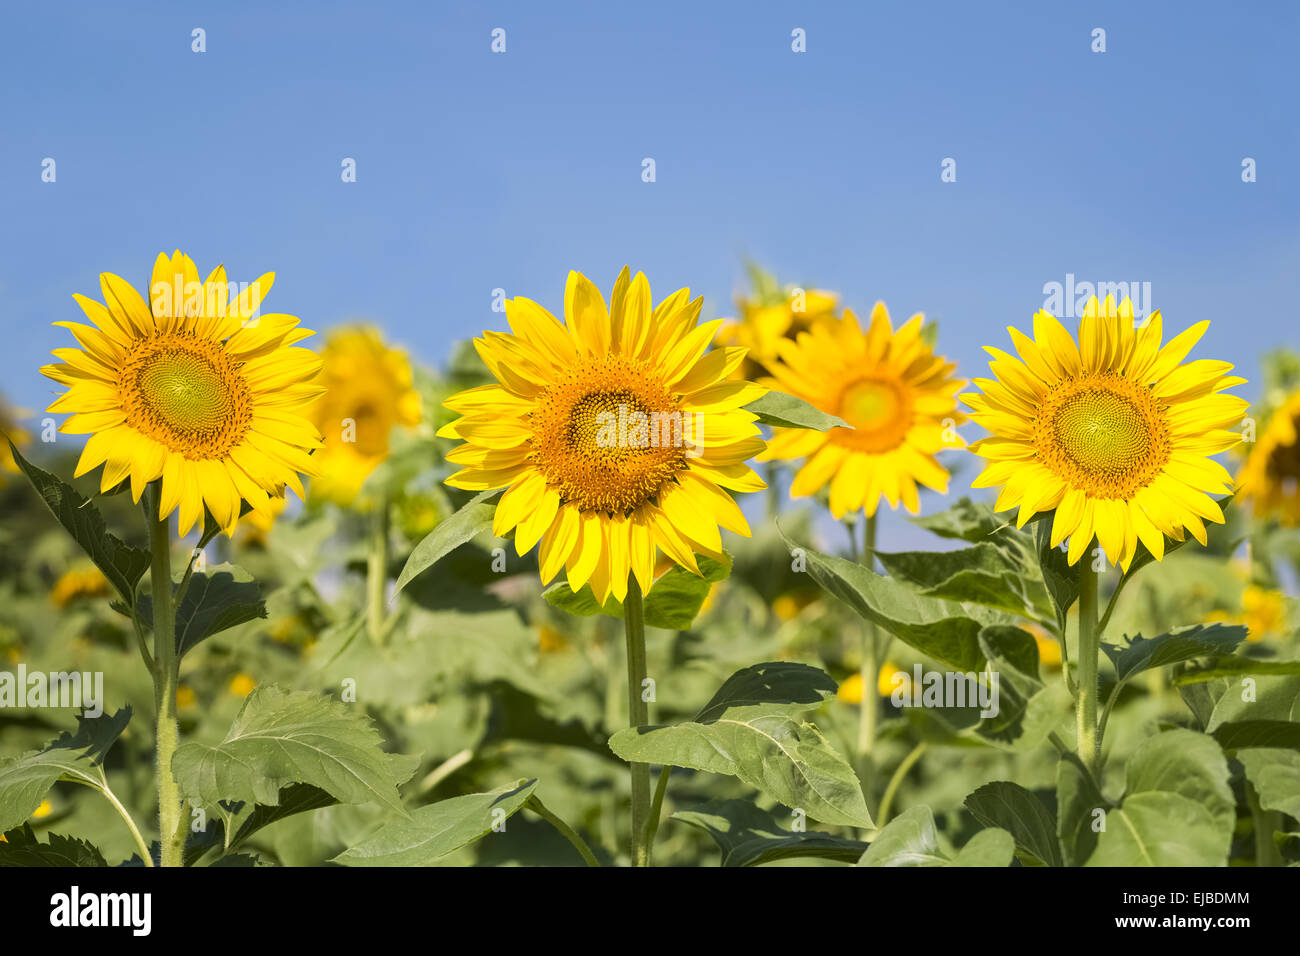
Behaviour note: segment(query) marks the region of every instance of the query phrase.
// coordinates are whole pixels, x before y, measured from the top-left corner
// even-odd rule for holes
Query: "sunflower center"
[[[833,440],[863,452],[878,454],[892,450],[903,443],[912,425],[913,411],[909,393],[898,380],[879,377],[865,377],[853,381],[841,390],[837,414],[851,425],[853,429],[834,429],[831,434]]]
[[[220,458],[243,437],[251,423],[250,389],[217,343],[202,341],[185,333],[169,333],[139,342],[125,360],[118,381],[128,425],[190,459]]]
[[[695,439],[694,424],[675,398],[649,367],[618,354],[587,359],[538,396],[531,420],[534,435],[530,458],[566,503],[573,502],[582,510],[626,514],[653,497],[687,465],[687,454]]]
[[[1151,395],[1150,391],[1110,371],[1066,381],[1048,394],[1033,425],[1039,460],[1059,477],[1091,497],[1129,499],[1154,479],[1169,459],[1171,443],[1164,411]]]

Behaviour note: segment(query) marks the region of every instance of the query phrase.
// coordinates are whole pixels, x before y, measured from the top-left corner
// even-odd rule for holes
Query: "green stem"
[[[600,867],[599,863],[586,843],[577,832],[572,829],[566,822],[552,812],[535,796],[531,796],[524,806],[540,816],[565,837],[575,848],[589,867]]]
[[[1282,821],[1280,812],[1264,810],[1260,803],[1258,794],[1253,785],[1248,782],[1245,787],[1253,823],[1255,848],[1255,867],[1276,867],[1284,864],[1273,838],[1274,831],[1281,828]]]
[[[778,465],[774,460],[766,464],[765,473],[765,481],[767,488],[766,504],[767,508],[767,519],[772,520],[777,518],[780,512],[781,498],[778,483],[779,472]]]
[[[860,665],[861,697],[857,753],[860,758],[868,757],[874,748],[879,712],[879,704],[876,691],[880,666],[875,627],[873,623],[864,620],[861,630],[861,660]],[[869,568],[873,568],[876,543],[876,516],[872,514],[866,518],[864,533],[862,563]]]
[[[666,765],[661,767],[646,824],[646,830],[644,841],[647,851],[647,864],[652,866],[653,846],[659,824],[668,781],[672,768]]]
[[[635,576],[630,576],[624,612],[627,658],[629,726],[633,728],[649,724],[648,706],[642,695],[643,683],[647,675],[643,599],[639,583]],[[649,866],[649,855],[645,839],[650,807],[649,765],[645,763],[630,763],[632,807],[631,852],[633,866]]]
[[[892,776],[883,795],[878,814],[875,821],[877,828],[882,828],[888,822],[893,801],[902,782],[908,772],[924,754],[928,747],[928,743],[923,741],[919,743],[912,749],[898,766]]]
[[[386,496],[381,496],[381,500],[375,504],[375,511],[371,517],[370,544],[367,565],[367,621],[368,631],[373,642],[381,643],[385,633],[387,582],[389,559],[389,504]]]
[[[1078,674],[1076,704],[1077,732],[1077,753],[1084,765],[1096,776],[1098,772],[1098,744],[1097,731],[1098,723],[1100,631],[1097,625],[1098,599],[1098,577],[1093,568],[1090,555],[1085,553],[1079,573],[1078,656]]]
[[[145,867],[152,867],[153,863],[149,848],[130,813],[117,797],[108,784],[106,776],[101,766],[100,775],[103,782],[100,791],[115,809],[126,824],[140,852]]]
[[[155,481],[152,494],[146,499],[146,516],[150,529],[155,673],[154,677],[157,720],[156,741],[161,866],[182,866],[185,832],[182,822],[183,808],[178,786],[171,769],[172,760],[179,741],[179,726],[177,714],[177,694],[179,663],[176,647],[170,556],[169,520],[158,520],[158,508],[161,488]]]

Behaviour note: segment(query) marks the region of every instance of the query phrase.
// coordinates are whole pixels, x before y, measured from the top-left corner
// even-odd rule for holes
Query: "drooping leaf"
[[[0,867],[104,867],[108,865],[101,852],[92,844],[83,840],[50,832],[46,843],[41,843],[28,822],[4,833],[5,840],[0,842]]]
[[[1135,794],[1125,799],[1122,806],[1107,811],[1104,830],[1097,835],[1097,846],[1086,862],[1087,867],[1149,867],[1220,866],[1226,862],[1228,848],[1223,838],[1220,826],[1205,806],[1181,794],[1162,791],[1151,791]]]
[[[697,562],[702,575],[697,575],[685,568],[675,565],[655,580],[644,600],[644,618],[647,626],[673,630],[688,630],[702,607],[713,584],[729,577],[732,557],[724,552],[725,562],[718,562],[705,556],[698,556]],[[558,582],[542,593],[549,604],[565,612],[579,616],[601,614],[622,620],[624,613],[622,603],[611,595],[602,606],[597,600],[588,584],[575,593],[566,582]]]
[[[100,768],[105,754],[122,733],[131,718],[132,710],[128,705],[113,714],[90,718],[79,715],[77,731],[71,734],[66,732],[42,749],[9,759],[0,759],[0,833],[29,819],[54,783],[61,779],[73,780],[100,789],[104,786]]]
[[[987,827],[1001,828],[1012,835],[1017,849],[1021,854],[1049,866],[1062,866],[1056,817],[1043,802],[1030,791],[1015,783],[1004,781],[996,781],[978,788],[965,798],[964,804],[978,820]]]
[[[823,412],[803,400],[791,395],[775,391],[768,391],[765,395],[744,407],[746,411],[757,415],[759,424],[771,426],[810,429],[824,432],[836,427],[849,428],[848,423],[841,418]]]
[[[259,585],[247,571],[235,565],[220,564],[192,574],[183,600],[175,610],[177,655],[182,656],[208,637],[252,620],[266,617],[267,613]],[[152,627],[153,607],[151,595],[143,595],[136,610],[145,626]]]
[[[395,584],[394,597],[415,577],[431,567],[454,549],[483,533],[490,532],[496,505],[488,500],[499,492],[491,489],[478,494],[460,509],[437,525],[412,551]]]
[[[1293,723],[1300,726],[1300,676],[1246,676],[1239,680],[1229,680],[1227,689],[1217,700],[1206,726],[1206,731],[1215,734],[1228,723],[1243,724]],[[1261,726],[1254,729],[1275,733],[1283,729]],[[1283,743],[1260,743],[1253,746],[1290,746]],[[1240,737],[1243,733],[1238,729],[1235,733]],[[1229,746],[1221,740],[1224,747]]]
[[[814,725],[800,720],[798,715],[817,706],[835,687],[828,677],[816,677],[815,669],[801,664],[759,664],[733,675],[695,720],[668,726],[630,728],[616,733],[609,741],[613,752],[628,762],[655,763],[735,776],[786,806],[803,809],[810,818],[827,823],[865,827],[871,826],[860,783],[847,761],[833,749]]]
[[[344,804],[375,801],[399,813],[406,814],[396,788],[414,771],[416,760],[384,753],[378,731],[361,710],[314,693],[285,690],[266,684],[250,693],[224,740],[213,745],[193,741],[179,746],[171,766],[182,794],[196,806],[213,809],[222,801],[238,801],[275,806],[282,787],[292,783],[306,783],[324,790]]]
[[[820,858],[852,863],[857,861],[868,847],[866,843],[817,831],[793,831],[783,828],[775,815],[745,800],[732,799],[709,802],[693,810],[676,811],[670,818],[704,830],[721,849],[720,865],[726,867],[752,866],[789,858]]]
[[[978,635],[983,624],[997,622],[1002,618],[988,611],[982,622],[959,603],[926,596],[899,581],[876,574],[863,565],[807,549],[802,549],[809,571],[818,584],[850,606],[856,612],[914,648],[961,671],[978,671],[983,667],[984,657],[978,643]]]
[[[455,797],[416,809],[409,818],[390,821],[368,839],[333,858],[332,862],[353,866],[435,866],[438,860],[492,832],[522,808],[537,786],[537,779],[519,781],[489,792]]]
[[[960,602],[971,602],[1047,622],[1055,622],[1056,617],[1051,595],[1041,577],[1037,562],[1031,551],[983,541],[972,547],[949,552],[877,552],[877,557],[891,576],[910,582],[925,596]]]
[[[336,805],[338,801],[330,794],[316,787],[296,783],[282,788],[274,805],[249,804],[240,802],[219,805],[216,816],[202,832],[189,834],[184,851],[185,866],[193,865],[212,849],[219,848],[227,855],[259,830],[282,819],[301,813]],[[227,844],[226,834],[232,834]]]
[[[136,586],[152,563],[149,551],[129,546],[108,531],[100,512],[90,501],[62,480],[27,461],[10,442],[14,459],[53,515],[77,542],[117,591],[128,607],[134,606]]]
[[[1123,681],[1142,671],[1199,657],[1231,653],[1246,637],[1247,631],[1245,627],[1215,623],[1182,627],[1150,639],[1137,635],[1124,646],[1104,643],[1100,646],[1115,667],[1119,679]]]

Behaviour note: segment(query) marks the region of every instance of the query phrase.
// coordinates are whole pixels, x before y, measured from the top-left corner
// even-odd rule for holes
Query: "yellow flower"
[[[65,607],[74,601],[80,598],[105,596],[109,594],[109,584],[104,575],[92,564],[81,564],[65,572],[53,585],[50,596],[56,606]]]
[[[311,490],[314,497],[350,504],[371,472],[388,456],[390,432],[397,425],[411,427],[419,424],[421,409],[419,394],[414,390],[412,370],[405,352],[386,346],[378,330],[370,327],[348,327],[331,333],[322,351],[323,365],[318,380],[326,390],[308,414],[325,436],[325,446],[320,455],[320,475],[313,480]]]
[[[1040,627],[1033,625],[1025,625],[1026,629],[1031,633],[1036,643],[1040,662],[1045,667],[1049,669],[1059,669],[1062,662],[1062,649],[1060,643]]]
[[[178,685],[176,693],[177,706],[178,710],[185,710],[194,707],[197,701],[197,696],[194,690],[187,685]]]
[[[17,417],[25,412],[11,407],[0,395],[0,487],[5,483],[5,473],[18,473],[18,468],[9,445],[10,442],[21,448],[29,444],[31,435],[17,424]]]
[[[53,803],[48,799],[43,799],[36,809],[32,812],[31,819],[41,819],[50,815],[53,811]]]
[[[911,676],[888,662],[881,667],[878,677],[877,690],[881,696],[892,696],[896,689],[902,688],[906,689],[910,684]]]
[[[1257,517],[1275,516],[1286,525],[1300,525],[1300,415],[1300,392],[1296,392],[1272,414],[1267,426],[1254,445],[1238,475],[1239,494],[1252,502]]]
[[[554,653],[565,649],[569,646],[569,642],[561,632],[556,629],[546,625],[542,625],[538,627],[539,643],[539,649],[541,653]]]
[[[1078,346],[1059,320],[1042,310],[1034,316],[1034,339],[1010,328],[1020,359],[992,347],[994,380],[975,380],[984,393],[962,397],[975,412],[970,416],[992,434],[970,447],[989,462],[972,487],[1002,487],[994,507],[1000,511],[1019,506],[1017,525],[1022,527],[1036,513],[1055,510],[1050,539],[1053,547],[1069,537],[1068,563],[1075,565],[1095,537],[1110,561],[1128,570],[1140,540],[1157,561],[1163,558],[1165,536],[1181,542],[1187,530],[1203,545],[1206,540],[1205,521],[1223,523],[1222,511],[1209,494],[1226,494],[1232,480],[1225,468],[1209,456],[1229,449],[1240,437],[1228,427],[1239,422],[1248,402],[1220,392],[1245,380],[1226,376],[1232,364],[1210,360],[1182,362],[1210,324],[1203,321],[1161,346],[1162,321],[1158,310],[1141,330],[1134,327],[1131,303],[1126,299],[1117,307],[1109,296],[1103,306],[1090,299],[1080,323]]]
[[[910,679],[907,673],[900,670],[891,663],[884,663],[878,672],[877,691],[880,696],[890,697],[898,687],[907,687]],[[863,682],[860,673],[853,673],[840,683],[836,696],[847,703],[860,704],[862,700]],[[895,675],[901,675],[902,679],[895,685]]]
[[[496,506],[493,533],[501,537],[513,531],[520,556],[539,544],[541,581],[549,582],[563,567],[574,590],[588,583],[599,600],[625,597],[631,573],[645,592],[651,587],[657,550],[697,574],[696,553],[722,560],[719,526],[747,536],[750,528],[728,491],[758,491],[766,486],[744,463],[765,448],[753,414],[742,409],[766,391],[758,385],[725,380],[745,355],[741,348],[707,349],[719,322],[696,325],[702,301],[683,288],[652,309],[650,287],[643,273],[632,279],[626,266],[617,279],[608,310],[600,291],[583,275],[571,271],[566,288],[564,325],[533,301],[518,296],[507,303],[507,317],[514,334],[488,332],[473,344],[499,383],[461,391],[444,404],[462,416],[441,429],[438,435],[466,441],[447,456],[462,469],[446,480],[450,486],[477,491],[509,486]]]
[[[762,460],[807,458],[792,482],[791,493],[794,498],[811,495],[830,483],[830,509],[837,519],[858,508],[873,516],[883,496],[894,509],[901,503],[914,514],[919,508],[917,482],[942,493],[947,491],[948,473],[933,456],[947,443],[958,443],[950,429],[962,420],[953,393],[965,383],[950,376],[956,366],[935,355],[921,336],[923,317],[917,314],[895,332],[883,302],[874,307],[870,327],[865,333],[850,309],[841,322],[821,324],[780,347],[781,361],[771,369],[781,387],[825,412],[843,418],[852,428],[834,428],[827,432],[778,428]]]
[[[791,620],[799,614],[803,609],[816,601],[817,593],[805,590],[787,592],[777,597],[772,604],[772,609],[777,618],[783,622]]]
[[[782,291],[774,300],[738,297],[737,302],[740,317],[724,321],[714,340],[718,346],[740,346],[749,350],[742,364],[731,377],[749,380],[768,372],[779,355],[778,349],[782,341],[790,340],[824,320],[835,320],[839,297],[834,293],[818,290],[802,290],[791,288]]]
[[[1250,585],[1244,591],[1242,597],[1242,612],[1240,620],[1248,629],[1248,639],[1252,641],[1262,640],[1266,636],[1282,634],[1286,628],[1286,618],[1283,592]]]
[[[245,673],[238,673],[233,677],[229,683],[229,691],[236,696],[245,697],[255,688],[256,684],[255,680],[249,675]]]
[[[204,506],[227,533],[233,532],[243,501],[265,513],[271,496],[287,485],[302,493],[298,473],[315,473],[308,453],[319,445],[319,434],[300,412],[321,390],[310,381],[320,365],[315,353],[293,345],[312,333],[298,327],[298,318],[281,314],[254,315],[275,277],[269,272],[234,297],[220,265],[201,284],[193,261],[178,251],[170,259],[160,253],[154,266],[148,304],[128,282],[108,272],[99,276],[106,305],[82,296],[74,296],[94,326],[62,321],[82,347],[53,350],[59,361],[40,370],[69,389],[48,408],[52,412],[72,412],[60,431],[90,435],[75,472],[79,476],[103,464],[101,490],[106,491],[129,478],[133,498],[138,501],[147,483],[161,478],[160,519],[178,510],[180,535],[202,520]]]

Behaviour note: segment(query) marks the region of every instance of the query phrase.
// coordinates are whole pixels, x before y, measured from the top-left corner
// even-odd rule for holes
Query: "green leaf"
[[[1300,749],[1300,724],[1288,721],[1259,720],[1255,721],[1234,721],[1221,724],[1212,731],[1214,737],[1225,751],[1236,751],[1238,756],[1248,748],[1287,748]]]
[[[802,549],[808,570],[820,586],[846,603],[861,616],[887,631],[914,648],[961,671],[979,671],[985,660],[977,639],[982,623],[971,617],[963,606],[955,602],[925,596],[914,589],[893,579],[876,574],[862,565],[807,549]]]
[[[947,552],[922,552],[877,553],[878,558],[889,574],[915,585],[922,595],[961,602],[971,602],[1047,622],[1056,622],[1056,615],[1051,595],[1041,577],[1040,570],[1032,552],[1009,551],[1005,546],[985,541],[970,548]]]
[[[836,427],[851,428],[846,421],[836,416],[825,413],[799,398],[776,391],[768,391],[765,395],[745,406],[745,410],[758,416],[758,423],[770,426],[811,429],[824,432]]]
[[[50,832],[47,843],[41,843],[28,822],[3,834],[6,840],[0,842],[0,867],[104,867],[108,865],[101,852],[89,842]]]
[[[416,761],[383,752],[381,735],[361,710],[317,694],[286,691],[272,685],[259,686],[248,696],[225,739],[214,745],[196,742],[183,744],[174,755],[172,768],[183,795],[199,807],[214,808],[223,800],[276,806],[281,788],[290,783],[306,783],[322,789],[342,803],[377,802],[401,814],[406,814],[396,787],[413,773]]]
[[[875,836],[869,848],[858,861],[858,866],[879,867],[1005,867],[1010,865],[1015,851],[1015,841],[1007,831],[995,828],[980,831],[952,858],[940,849],[932,812],[928,806],[920,805],[908,809],[892,820]]]
[[[54,516],[77,542],[117,591],[129,608],[135,603],[135,588],[152,563],[149,551],[127,545],[108,531],[100,513],[91,502],[62,480],[27,461],[10,442],[14,459]]]
[[[1284,676],[1259,676],[1231,682],[1214,707],[1206,727],[1207,732],[1215,733],[1227,723],[1262,724],[1277,722],[1300,723],[1300,677]],[[1271,746],[1290,746],[1279,743]],[[1270,746],[1267,742],[1256,746]]]
[[[100,766],[107,751],[119,737],[131,718],[132,710],[128,705],[111,716],[105,715],[95,718],[77,717],[78,726],[75,734],[64,733],[41,750],[0,761],[0,832],[6,831],[30,818],[55,782],[61,779],[72,780],[102,790],[104,782]]]
[[[978,638],[980,648],[986,659],[989,671],[998,674],[997,696],[998,714],[982,719],[977,729],[981,736],[1004,743],[1015,743],[1026,733],[1026,719],[1035,696],[1044,688],[1039,676],[1039,662],[1037,645],[1032,635],[1017,627],[998,625],[981,629]],[[1041,738],[1031,741],[1035,745],[1042,742]],[[1047,729],[1043,730],[1041,737],[1046,737]]]
[[[721,563],[705,556],[696,556],[701,575],[697,575],[685,568],[675,565],[657,579],[644,599],[645,625],[670,630],[689,630],[708,595],[713,583],[726,579],[731,572],[731,556],[724,552],[725,561]],[[542,593],[548,603],[560,610],[579,616],[601,614],[622,620],[624,614],[622,603],[611,595],[603,606],[597,602],[590,586],[584,585],[576,594],[565,582],[559,582]]]
[[[726,867],[752,866],[789,858],[816,858],[855,863],[869,846],[865,843],[816,831],[793,832],[782,827],[774,815],[745,800],[731,799],[709,802],[694,810],[677,811],[670,818],[706,831],[722,851],[720,865]]]
[[[796,662],[765,662],[744,668],[732,674],[693,719],[697,722],[706,722],[726,716],[734,717],[779,713],[793,716],[817,707],[826,699],[836,694],[836,682],[820,668]]]
[[[1223,852],[1226,857],[1236,819],[1235,802],[1229,782],[1229,770],[1227,761],[1218,743],[1210,736],[1190,730],[1178,728],[1159,733],[1143,741],[1126,763],[1126,794],[1121,806],[1126,806],[1132,795],[1152,791],[1177,793],[1204,806],[1218,824]]]
[[[1245,675],[1260,676],[1300,676],[1300,661],[1293,660],[1281,661],[1233,656],[1212,659],[1202,668],[1190,668],[1175,676],[1172,684],[1180,687],[1193,684],[1202,683],[1221,678],[1228,678]]]
[[[1146,867],[1221,866],[1226,862],[1227,850],[1219,824],[1205,806],[1181,794],[1161,791],[1132,794],[1119,808],[1111,809],[1106,815],[1104,831],[1097,835],[1097,847],[1084,865],[1090,867]]]
[[[964,804],[977,819],[987,827],[1000,828],[1010,833],[1019,852],[1033,861],[1052,866],[1061,866],[1062,862],[1056,829],[1058,825],[1054,815],[1043,802],[1030,791],[1015,783],[1004,781],[996,781],[978,788],[965,798]]]
[[[949,865],[956,868],[970,867],[1003,868],[1011,865],[1015,850],[1015,840],[1009,832],[998,827],[978,831],[958,852]]]
[[[1215,623],[1207,625],[1200,624],[1179,628],[1148,640],[1138,635],[1124,647],[1103,642],[1102,649],[1115,667],[1119,679],[1123,681],[1142,671],[1199,657],[1229,653],[1246,637],[1247,631],[1245,627]]]
[[[497,494],[499,490],[489,490],[478,494],[460,509],[437,525],[412,551],[396,582],[394,596],[399,592],[415,577],[431,567],[454,549],[485,532],[490,532],[496,505],[487,500]]]
[[[1300,754],[1291,749],[1265,748],[1242,750],[1236,757],[1244,766],[1246,776],[1257,792],[1261,807],[1265,810],[1275,810],[1300,819]]]
[[[221,848],[224,857],[259,830],[278,821],[297,814],[336,805],[338,801],[330,794],[318,788],[305,784],[292,784],[282,788],[274,805],[250,804],[239,802],[218,805],[217,811],[218,819],[212,820],[204,830],[197,834],[191,833],[186,842],[184,860],[186,866],[193,865],[212,849]],[[226,834],[234,834],[227,843]]]
[[[460,796],[422,807],[412,812],[409,820],[392,820],[362,843],[346,850],[330,861],[350,866],[429,866],[451,853],[481,838],[521,809],[536,788],[537,779],[521,780],[490,792]]]
[[[212,566],[206,571],[193,573],[184,598],[176,610],[176,640],[178,656],[182,656],[205,639],[220,632],[253,620],[267,617],[266,606],[262,599],[259,585],[247,571],[235,565],[220,564]],[[142,622],[152,628],[152,597],[144,594],[139,601],[138,612]]]
[[[695,721],[668,726],[629,728],[615,734],[608,743],[615,754],[630,762],[661,764],[735,776],[789,807],[803,809],[809,817],[826,823],[866,827],[871,825],[860,784],[849,763],[826,741],[816,726],[798,719],[798,715],[816,706],[834,690],[834,682],[811,675],[815,668],[788,664],[760,664],[733,675]]]
[[[1066,754],[1059,762],[1057,768],[1057,833],[1062,853],[1062,862],[1067,866],[1080,866],[1093,854],[1099,834],[1093,829],[1097,810],[1107,810],[1112,806],[1100,792],[1090,774],[1075,754]]]

